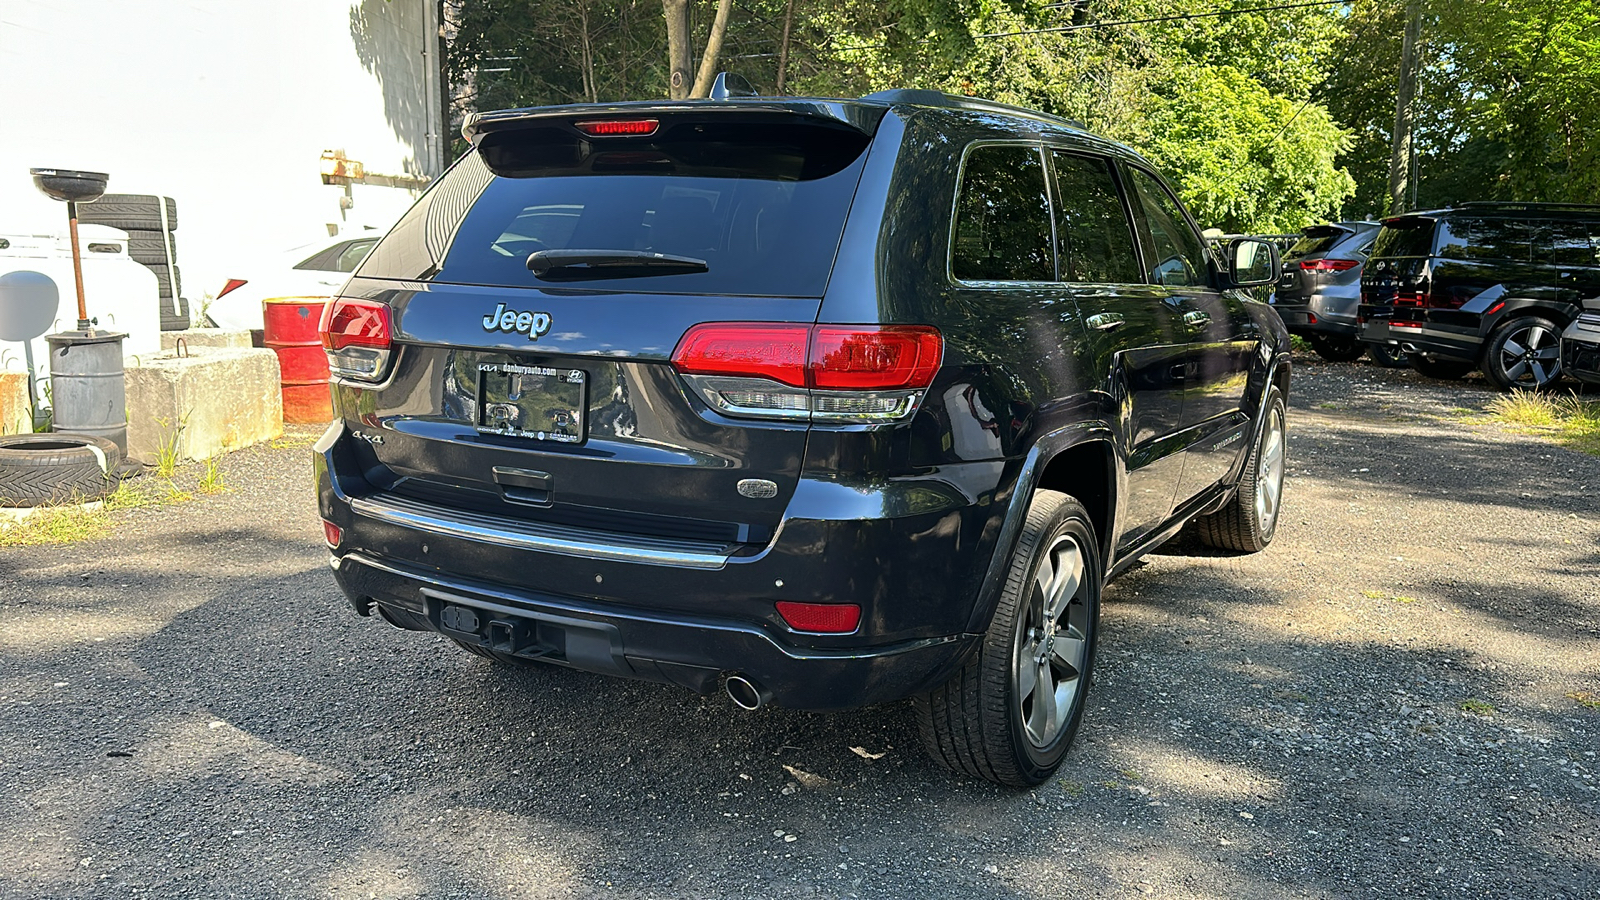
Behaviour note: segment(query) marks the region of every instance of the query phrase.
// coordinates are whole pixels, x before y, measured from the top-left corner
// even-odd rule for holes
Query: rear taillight
[[[1360,261],[1341,259],[1325,259],[1310,260],[1299,262],[1297,266],[1306,271],[1315,271],[1338,272],[1347,271],[1360,265]]]
[[[331,548],[337,548],[342,541],[342,530],[339,526],[332,522],[325,520],[323,521],[326,544]]]
[[[671,357],[678,371],[712,409],[734,416],[850,422],[892,421],[910,416],[939,367],[943,350],[940,332],[929,326],[806,325],[775,323],[703,323],[688,330]]]
[[[242,286],[246,284],[248,280],[234,278],[227,281],[222,290],[215,296],[218,298],[224,296]]]
[[[383,378],[392,349],[391,309],[385,304],[367,300],[336,297],[325,306],[319,327],[321,341],[328,358],[330,371],[334,376],[367,381],[378,381]]]

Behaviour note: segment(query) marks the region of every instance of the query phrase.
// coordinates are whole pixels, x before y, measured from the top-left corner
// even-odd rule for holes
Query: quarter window
[[[1207,285],[1206,255],[1200,238],[1189,224],[1177,202],[1155,178],[1142,170],[1129,168],[1131,181],[1144,213],[1141,222],[1146,230],[1145,237],[1147,251],[1148,280],[1152,283],[1175,287],[1198,287]]]
[[[1133,235],[1108,160],[1054,152],[1060,281],[1091,283],[1138,283],[1144,280],[1139,273]]]
[[[1600,230],[1582,222],[1553,222],[1543,224],[1537,229],[1534,245],[1535,262],[1566,266],[1591,267],[1600,265],[1600,242],[1591,241],[1591,230]]]
[[[1055,281],[1055,268],[1051,245],[1050,209],[1040,154],[1038,148],[1019,145],[997,145],[975,148],[969,155],[963,170],[957,204],[951,271],[955,278],[967,281]]]

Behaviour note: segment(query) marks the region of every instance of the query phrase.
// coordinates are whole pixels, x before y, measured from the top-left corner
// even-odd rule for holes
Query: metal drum
[[[275,351],[280,363],[283,418],[287,423],[310,424],[329,422],[333,418],[327,359],[321,344],[318,327],[327,298],[270,298],[264,302],[264,344]]]
[[[111,441],[127,454],[127,415],[122,344],[126,334],[101,332],[64,332],[44,337],[50,348],[49,368],[55,431],[97,436]]]

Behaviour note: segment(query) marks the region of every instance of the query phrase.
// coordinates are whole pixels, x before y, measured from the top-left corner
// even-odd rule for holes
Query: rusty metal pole
[[[78,233],[78,222],[75,201],[68,201],[69,219],[69,230],[77,299],[78,321],[77,326],[78,330],[86,333],[90,332],[91,324],[87,316],[83,276]]]

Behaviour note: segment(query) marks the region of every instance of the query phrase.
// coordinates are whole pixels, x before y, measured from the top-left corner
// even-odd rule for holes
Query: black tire
[[[118,482],[115,473],[122,460],[122,453],[112,441],[89,435],[42,433],[0,436],[0,506],[27,507],[102,499],[114,490]]]
[[[1369,357],[1380,366],[1387,368],[1402,368],[1408,366],[1409,355],[1401,346],[1389,344],[1367,343],[1367,350]]]
[[[1418,353],[1409,354],[1409,363],[1414,370],[1426,377],[1443,380],[1459,380],[1474,370],[1476,366],[1472,361],[1430,356]]]
[[[1366,346],[1353,337],[1319,334],[1312,334],[1307,338],[1313,350],[1319,357],[1331,362],[1351,362],[1360,358],[1366,350]]]
[[[128,252],[130,257],[135,261],[148,266],[165,266],[168,261],[167,247],[160,232],[129,230]],[[168,235],[166,240],[171,242],[171,259],[176,263],[177,255],[176,236]]]
[[[159,299],[160,307],[160,331],[177,331],[186,330],[192,327],[192,322],[189,304],[186,298],[178,298],[178,313],[172,313],[173,304],[169,297],[163,297]]]
[[[98,224],[126,230],[160,231],[164,228],[159,203],[164,200],[167,211],[166,230],[177,230],[178,222],[175,199],[169,198],[159,198],[153,195],[119,194],[106,194],[92,203],[78,204],[79,223]]]
[[[157,276],[159,294],[165,298],[170,298],[172,294],[172,288],[175,284],[179,296],[183,296],[181,267],[172,267],[172,280],[168,279],[168,268],[164,263],[158,264],[145,263],[145,267]]]
[[[1043,489],[1034,495],[1011,562],[996,611],[978,650],[948,682],[913,699],[920,732],[929,754],[943,767],[1006,786],[1027,787],[1042,783],[1059,767],[1081,723],[1095,656],[1103,570],[1094,530],[1085,509],[1074,497]],[[1044,560],[1050,560],[1050,573],[1076,572],[1077,580],[1051,578],[1041,586]],[[1049,622],[1051,597],[1059,610]]]
[[[1547,318],[1534,314],[1514,318],[1497,327],[1484,347],[1481,369],[1490,381],[1502,390],[1520,389],[1543,390],[1558,382],[1561,376],[1560,343],[1562,328]]]
[[[1286,453],[1286,412],[1282,395],[1275,387],[1268,391],[1262,406],[1264,421],[1256,437],[1233,497],[1216,513],[1195,518],[1189,528],[1205,546],[1242,553],[1259,552],[1271,542],[1280,517]]]

